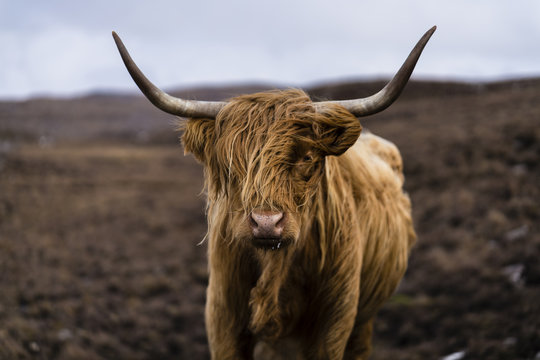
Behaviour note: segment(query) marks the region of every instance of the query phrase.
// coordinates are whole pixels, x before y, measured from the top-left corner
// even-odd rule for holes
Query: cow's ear
[[[324,154],[328,155],[341,155],[356,142],[362,130],[360,123],[356,117],[339,105],[331,105],[323,112],[317,114],[316,119],[313,123],[313,130],[316,140]]]
[[[180,126],[180,130],[183,131],[182,140],[185,153],[192,153],[200,162],[205,163],[207,159],[209,159],[211,150],[213,149],[213,145],[215,141],[215,119],[189,119]]]

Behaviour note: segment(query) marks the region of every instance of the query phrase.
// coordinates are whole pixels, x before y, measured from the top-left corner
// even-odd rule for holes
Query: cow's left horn
[[[393,103],[399,96],[409,79],[420,56],[425,46],[436,29],[435,25],[423,35],[411,52],[406,60],[391,81],[381,90],[377,93],[366,98],[350,100],[332,101],[328,101],[318,102],[314,104],[317,111],[323,111],[328,104],[338,104],[344,107],[355,116],[360,117],[377,113],[385,109]]]
[[[190,100],[186,100],[174,97],[162,91],[151,82],[145,76],[132,59],[118,35],[113,30],[112,34],[126,68],[137,85],[150,102],[160,109],[168,113],[184,117],[199,118],[215,118],[219,112],[226,104],[226,102],[198,101]]]

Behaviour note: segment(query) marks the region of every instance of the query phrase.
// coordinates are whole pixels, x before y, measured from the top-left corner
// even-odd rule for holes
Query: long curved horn
[[[323,111],[328,104],[338,104],[344,107],[350,112],[357,117],[361,117],[374,114],[385,109],[393,103],[399,96],[409,79],[420,56],[425,46],[436,29],[435,25],[423,35],[411,52],[401,67],[393,78],[384,88],[374,95],[364,98],[351,100],[331,101],[326,101],[313,103],[317,111]]]
[[[199,118],[215,118],[219,112],[226,104],[226,102],[196,101],[192,100],[185,100],[171,96],[158,88],[151,82],[145,76],[132,59],[119,36],[113,30],[112,34],[123,61],[129,73],[141,91],[148,99],[153,104],[160,109],[168,113],[184,117]]]

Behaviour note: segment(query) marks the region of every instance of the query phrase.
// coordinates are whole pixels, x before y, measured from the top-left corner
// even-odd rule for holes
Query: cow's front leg
[[[312,330],[311,336],[308,337],[308,341],[304,343],[304,352],[307,359],[343,359],[349,338],[354,327],[357,310],[359,294],[359,271],[358,275],[341,278],[333,278],[325,285],[320,293],[320,298],[315,301],[311,312],[313,317],[317,318],[316,326]]]
[[[344,360],[363,360],[367,359],[371,353],[372,346],[371,344],[373,325],[373,318],[369,320],[364,322],[357,321],[350,336],[345,355]]]
[[[227,293],[227,289],[220,285],[213,284],[209,286],[207,293],[206,314],[205,313],[207,333],[212,360],[239,359],[252,359],[254,346],[253,337],[248,330],[248,319],[245,318],[245,314],[248,310],[248,303],[240,299],[236,299],[237,307],[244,307],[243,312],[231,305],[232,299],[227,299],[222,296]],[[211,278],[210,283],[215,282]]]
[[[205,315],[207,332],[212,360],[239,359],[253,359],[254,337],[248,329],[249,321],[249,296],[253,281],[249,278],[253,276],[254,271],[249,267],[250,261],[243,258],[241,251],[233,255],[227,253],[227,249],[221,249],[221,252],[211,253],[209,258],[210,272]]]

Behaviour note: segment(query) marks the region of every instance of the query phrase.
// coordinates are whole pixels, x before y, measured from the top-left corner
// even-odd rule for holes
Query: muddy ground
[[[184,156],[170,117],[156,110],[143,98],[102,94],[76,99],[38,99],[22,102],[0,102],[0,359],[208,359],[203,317],[207,276],[206,265],[205,222],[202,170],[191,156]],[[522,80],[494,84],[410,83],[401,99],[385,112],[362,120],[364,126],[399,145],[405,161],[406,187],[412,198],[418,242],[411,255],[409,269],[397,293],[389,301],[376,319],[373,359],[440,359],[453,353],[454,359],[540,359],[540,80]],[[341,98],[366,95],[381,84],[348,84],[313,87],[310,92],[317,98]],[[243,89],[192,89],[198,99],[230,96]]]

